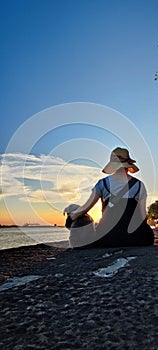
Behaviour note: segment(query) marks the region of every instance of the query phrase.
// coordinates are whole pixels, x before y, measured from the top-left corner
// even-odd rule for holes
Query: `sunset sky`
[[[109,159],[110,151],[117,146],[127,147],[141,169],[138,175],[145,183],[148,193],[148,205],[158,198],[158,145],[157,141],[158,119],[158,81],[153,78],[158,69],[158,27],[157,22],[158,4],[157,0],[146,1],[104,0],[38,0],[16,1],[7,0],[1,4],[0,21],[1,53],[1,102],[0,163],[2,176],[0,194],[0,224],[22,224],[27,223],[64,224],[63,208],[73,202],[81,204],[87,199],[94,185],[103,175],[101,171]],[[99,202],[91,213],[96,221],[101,214]]]

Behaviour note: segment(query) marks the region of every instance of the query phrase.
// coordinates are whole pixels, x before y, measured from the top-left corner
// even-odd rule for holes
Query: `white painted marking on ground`
[[[38,279],[42,277],[43,276],[27,275],[29,276],[18,277],[10,278],[7,282],[0,286],[0,292],[9,289],[19,286],[23,285]]]
[[[112,277],[118,272],[120,268],[122,268],[126,265],[132,260],[136,258],[134,257],[129,257],[125,258],[119,258],[111,265],[105,268],[102,268],[95,272],[94,273],[95,275],[99,277],[110,278]]]

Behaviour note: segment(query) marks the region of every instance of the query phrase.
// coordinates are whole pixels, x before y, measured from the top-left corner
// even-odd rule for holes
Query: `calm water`
[[[65,242],[68,240],[69,236],[69,231],[64,227],[23,227],[21,228],[0,228],[0,249],[5,249],[9,248],[36,244],[40,243],[44,243],[49,245],[53,242]]]

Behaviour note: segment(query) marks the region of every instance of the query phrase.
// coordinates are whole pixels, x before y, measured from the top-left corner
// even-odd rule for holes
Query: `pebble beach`
[[[43,244],[31,246],[0,250],[0,350],[29,350],[34,349],[49,350],[88,349],[147,350],[157,350],[158,340],[158,246],[144,247],[102,248],[77,250],[56,246],[47,246]],[[119,268],[107,270],[121,261],[127,262]]]

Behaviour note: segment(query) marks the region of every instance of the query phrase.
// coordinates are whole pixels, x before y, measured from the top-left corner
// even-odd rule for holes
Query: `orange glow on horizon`
[[[6,209],[4,212],[4,209],[1,213],[0,221],[0,225],[14,225],[16,224],[11,217],[7,211]]]
[[[31,224],[31,223],[35,224],[36,223],[40,225],[51,225],[64,226],[65,224],[66,216],[64,216],[62,211],[58,210],[58,211],[49,206],[45,203],[46,204],[41,206],[37,205],[32,205],[32,208],[26,208],[22,206],[14,206],[15,214],[13,219],[11,215],[7,209],[4,204],[4,202],[1,202],[0,209],[1,215],[0,220],[0,224],[3,225],[17,225],[21,226],[27,223]],[[101,207],[99,202],[88,212],[95,222],[98,222],[101,216]]]

